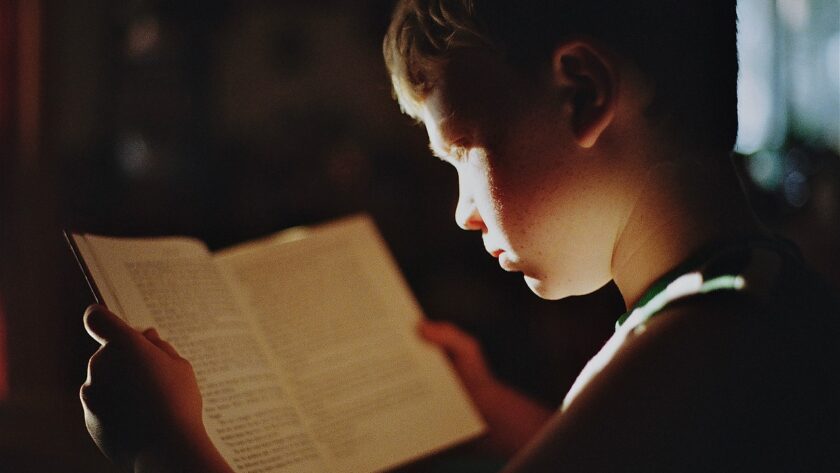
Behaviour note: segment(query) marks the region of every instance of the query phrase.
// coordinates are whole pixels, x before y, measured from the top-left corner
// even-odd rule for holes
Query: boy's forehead
[[[482,52],[471,53],[465,52],[457,55],[446,65],[438,81],[427,96],[425,101],[433,111],[433,115],[441,127],[451,127],[458,123],[470,123],[477,124],[509,112],[514,94],[521,92],[517,77],[510,67],[503,63],[495,54]]]
[[[429,147],[436,156],[443,158],[447,153],[447,143],[450,138],[458,133],[451,128],[454,122],[452,113],[441,98],[441,88],[434,88],[422,103],[422,119],[426,127],[429,140]]]
[[[422,118],[427,130],[430,148],[436,156],[443,158],[449,153],[449,147],[464,137],[471,136],[481,131],[487,121],[487,113],[479,103],[473,101],[473,95],[468,93],[458,94],[449,89],[444,84],[431,90],[422,104]]]

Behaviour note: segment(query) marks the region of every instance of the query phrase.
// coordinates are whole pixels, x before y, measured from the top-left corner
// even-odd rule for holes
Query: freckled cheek
[[[547,229],[553,228],[556,211],[555,207],[558,190],[558,184],[552,174],[546,171],[538,172],[525,166],[518,168],[514,166],[503,172],[494,172],[491,190],[493,200],[499,203],[495,217],[500,231],[504,234],[511,249],[522,257],[532,262],[547,256],[544,248]],[[536,271],[536,267],[529,269]]]
[[[514,250],[519,250],[526,246],[533,226],[539,222],[533,204],[533,197],[523,192],[521,188],[508,181],[502,180],[495,182],[489,189],[490,200],[494,205],[492,219],[500,232],[504,235]]]
[[[501,203],[504,207],[512,212],[520,215],[531,211],[531,207],[546,199],[550,187],[544,172],[536,172],[526,166],[515,163],[505,169],[500,169],[491,176],[491,190],[495,200]]]

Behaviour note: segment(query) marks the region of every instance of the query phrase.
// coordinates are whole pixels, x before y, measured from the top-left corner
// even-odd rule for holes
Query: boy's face
[[[541,86],[523,80],[505,65],[490,57],[473,57],[447,69],[445,75],[424,102],[422,118],[435,154],[456,168],[460,190],[455,220],[463,229],[481,231],[486,250],[497,259],[504,270],[522,272],[529,287],[540,297],[554,299],[592,292],[611,280],[610,265],[616,230],[610,226],[609,191],[604,188],[605,171],[601,160],[591,156],[574,140],[562,91],[549,85]]]

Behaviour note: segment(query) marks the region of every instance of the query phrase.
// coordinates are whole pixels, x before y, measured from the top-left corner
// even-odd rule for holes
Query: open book
[[[217,448],[237,472],[366,472],[387,470],[481,434],[484,425],[442,354],[418,338],[415,327],[422,314],[370,218],[359,216],[316,227],[287,230],[271,237],[211,254],[202,242],[182,237],[129,239],[73,234],[69,238],[100,301],[139,330],[154,326],[194,367],[204,401],[204,422]]]

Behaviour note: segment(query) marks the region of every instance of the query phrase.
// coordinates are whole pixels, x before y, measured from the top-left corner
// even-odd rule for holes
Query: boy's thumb
[[[105,345],[106,342],[129,337],[134,330],[122,320],[103,306],[99,305],[91,305],[86,309],[83,319],[85,328],[89,335],[101,344]]]
[[[426,340],[442,348],[452,356],[459,358],[466,356],[474,356],[480,350],[475,339],[471,336],[459,329],[453,324],[446,322],[441,322],[423,321],[419,326],[421,336]]]

